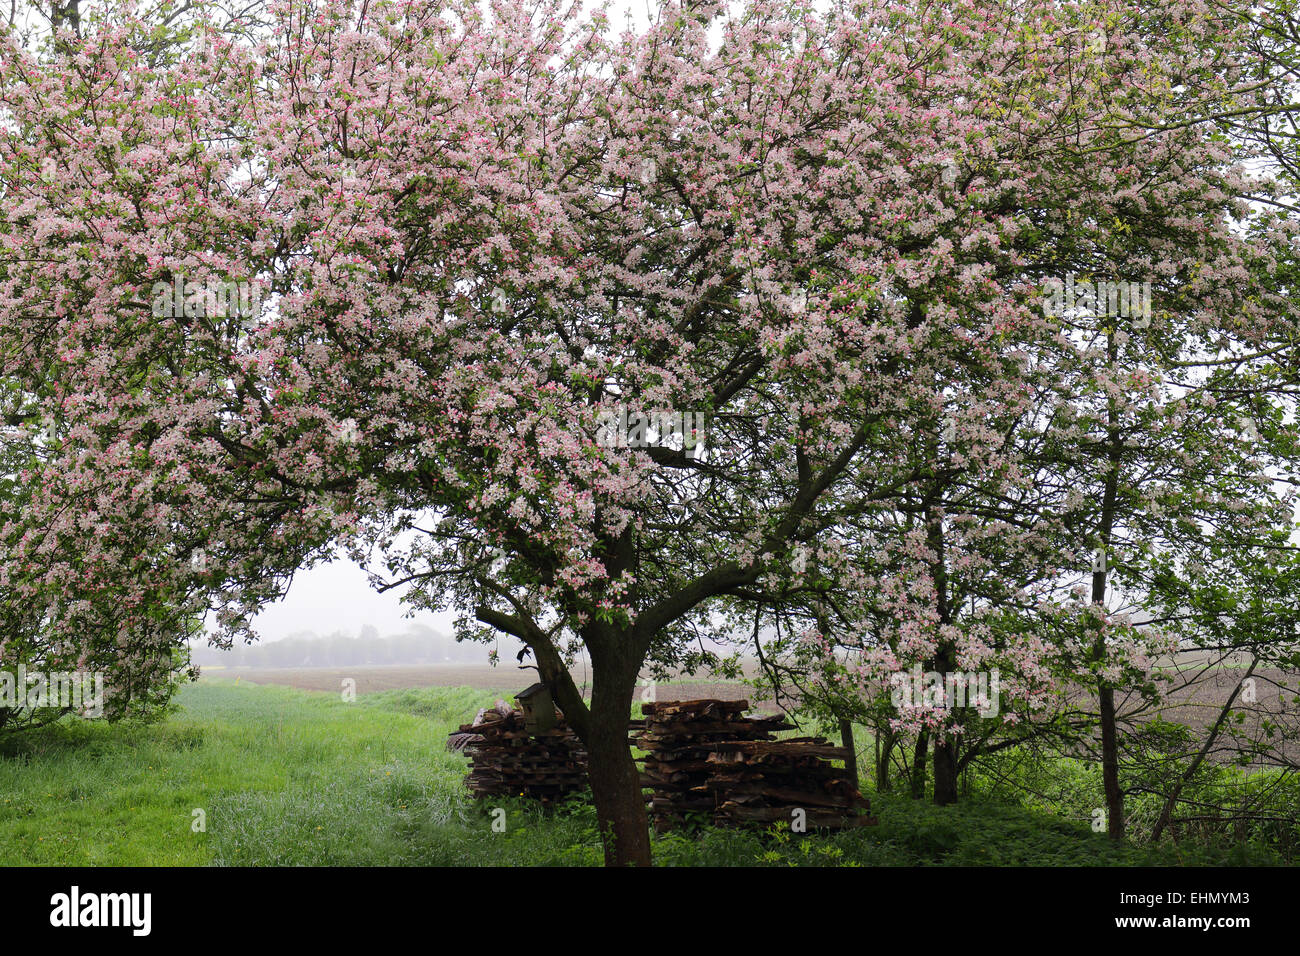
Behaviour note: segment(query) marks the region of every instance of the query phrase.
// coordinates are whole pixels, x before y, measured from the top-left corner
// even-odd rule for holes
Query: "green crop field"
[[[463,787],[467,758],[444,750],[445,735],[497,696],[486,690],[447,687],[383,691],[345,703],[338,694],[207,680],[184,688],[167,718],[151,724],[65,723],[4,742],[0,756],[0,864],[20,865],[599,865],[602,856],[593,811],[581,799],[553,813],[506,801],[506,832],[494,832],[488,808],[471,801]],[[879,826],[839,834],[702,830],[656,838],[656,861],[663,865],[1189,864],[1282,862],[1263,846],[1115,848],[1083,822],[1046,810],[976,797],[953,808],[939,808],[901,796],[870,793]]]

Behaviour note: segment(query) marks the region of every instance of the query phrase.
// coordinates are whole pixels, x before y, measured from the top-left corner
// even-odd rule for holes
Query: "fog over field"
[[[200,666],[251,667],[324,667],[352,665],[428,665],[450,663],[486,665],[494,648],[502,661],[513,664],[522,645],[508,638],[489,644],[455,641],[453,637],[422,624],[408,622],[404,631],[382,635],[374,625],[365,625],[356,632],[337,630],[324,635],[312,630],[303,630],[252,645],[237,645],[228,650],[205,646],[193,647],[193,662]]]
[[[412,618],[396,593],[380,593],[372,587],[363,568],[349,561],[336,561],[298,573],[286,597],[258,614],[255,622],[261,640],[252,645],[238,645],[226,652],[196,641],[192,646],[193,661],[201,666],[303,667],[360,664],[388,664],[487,663],[494,647],[502,659],[512,662],[522,645],[504,634],[492,645],[456,642],[453,637],[453,614],[422,612]]]

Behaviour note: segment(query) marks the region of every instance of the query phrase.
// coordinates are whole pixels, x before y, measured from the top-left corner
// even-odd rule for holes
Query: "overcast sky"
[[[355,637],[364,625],[372,624],[382,636],[407,631],[413,622],[423,624],[448,635],[452,633],[453,615],[422,612],[409,619],[402,617],[405,609],[400,603],[398,592],[377,593],[369,586],[366,574],[361,568],[349,562],[338,562],[301,572],[296,576],[287,598],[263,611],[256,619],[256,626],[265,641],[278,640],[295,632],[310,630],[323,636],[340,631]]]

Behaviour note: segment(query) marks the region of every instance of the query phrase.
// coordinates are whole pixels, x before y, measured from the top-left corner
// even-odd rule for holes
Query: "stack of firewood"
[[[739,741],[718,743],[708,759],[714,768],[706,787],[718,794],[721,804],[713,820],[719,824],[794,822],[796,807],[804,812],[798,819],[808,828],[842,828],[876,824],[869,814],[870,804],[842,767],[833,767],[831,761],[847,761],[849,752],[819,737],[798,737],[775,741]]]
[[[522,712],[498,702],[497,708],[480,711],[474,723],[461,726],[448,740],[448,749],[461,749],[469,756],[471,768],[465,783],[474,796],[480,799],[493,796],[523,796],[549,805],[588,787],[587,754],[581,742],[560,716],[555,728],[534,734],[525,730]]]
[[[684,701],[647,702],[643,706],[646,726],[632,741],[645,754],[642,777],[643,786],[651,789],[650,812],[656,831],[664,832],[680,825],[690,813],[701,814],[711,820],[723,802],[722,795],[708,786],[718,766],[709,759],[716,754],[715,745],[726,742],[762,742],[775,740],[774,731],[791,728],[781,716],[744,718],[747,701],[694,700]]]
[[[869,803],[843,769],[832,766],[831,760],[846,760],[849,752],[815,736],[777,740],[774,733],[794,727],[779,716],[744,717],[747,701],[695,700],[644,704],[645,726],[632,742],[646,753],[642,783],[652,791],[649,809],[658,833],[680,826],[690,813],[697,813],[718,826],[736,826],[754,823],[801,822],[808,828],[837,828],[872,824],[876,821],[867,815]]]

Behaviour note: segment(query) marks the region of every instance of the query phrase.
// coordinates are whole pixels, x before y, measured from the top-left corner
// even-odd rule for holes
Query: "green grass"
[[[410,713],[381,694],[345,704],[338,695],[306,693],[283,688],[201,682],[182,689],[176,712],[160,723],[111,725],[92,722],[66,723],[5,743],[0,759],[0,864],[188,865],[214,863],[377,863],[392,849],[395,863],[403,856],[400,835],[416,821],[459,807],[454,784],[463,774],[464,758],[441,750],[446,733],[489,696],[463,690],[441,690],[423,714]],[[193,832],[195,809],[206,813],[206,832]]]
[[[602,860],[593,811],[582,799],[550,814],[518,801],[493,801],[506,812],[506,832],[493,832],[490,808],[471,801],[463,786],[466,758],[444,751],[445,735],[496,698],[488,691],[440,688],[376,693],[346,704],[339,695],[207,681],[183,688],[174,711],[159,723],[110,725],[91,721],[56,725],[0,744],[0,865],[596,865]],[[670,865],[793,865],[1100,864],[1273,862],[1264,851],[1113,848],[1081,822],[1066,821],[1044,812],[981,800],[944,809],[892,795],[871,795],[880,826],[831,835],[723,831],[706,828],[656,839],[657,862]],[[206,813],[206,832],[193,832],[194,810]]]

